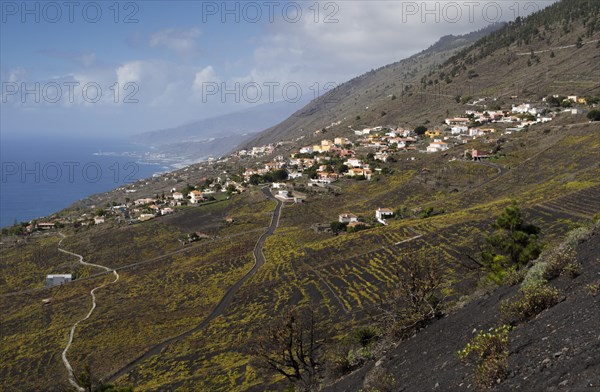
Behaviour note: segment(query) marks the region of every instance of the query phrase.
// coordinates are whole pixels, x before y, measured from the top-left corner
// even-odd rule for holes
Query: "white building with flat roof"
[[[72,281],[72,274],[55,274],[51,275],[47,275],[46,280],[46,284],[45,282],[46,287],[50,287],[64,284]]]

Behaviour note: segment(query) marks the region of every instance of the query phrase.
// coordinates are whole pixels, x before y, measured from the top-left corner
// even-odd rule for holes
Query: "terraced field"
[[[590,219],[596,214],[600,213],[600,186],[596,185],[577,192],[572,193],[562,197],[554,199],[536,206],[533,208],[542,211],[547,211],[551,213],[565,214],[584,219]]]
[[[69,238],[62,243],[66,249],[91,247],[83,252],[91,257],[96,249],[101,251],[95,257],[119,267],[120,280],[117,284],[101,289],[96,293],[98,305],[92,317],[79,325],[68,357],[76,373],[82,369],[84,364],[90,364],[94,375],[100,377],[111,373],[156,343],[190,329],[199,323],[233,283],[249,270],[254,261],[251,255],[261,225],[269,221],[258,215],[244,224],[244,230],[230,236],[182,248],[178,241],[174,251],[156,258],[160,245],[150,246],[146,254],[150,259],[113,258],[119,250],[108,249],[104,231],[94,229],[87,232],[91,235],[75,239]],[[78,280],[64,286],[23,292],[0,296],[0,305],[3,310],[1,325],[3,342],[0,351],[3,361],[0,376],[2,390],[36,390],[38,385],[46,385],[59,390],[67,387],[67,377],[65,369],[61,367],[60,353],[66,343],[69,326],[82,317],[89,309],[89,290],[110,278],[104,275],[83,279],[81,273]],[[141,237],[158,229],[166,234],[156,236],[158,243],[168,243],[180,232],[172,229],[168,231],[161,222],[148,222],[125,229],[134,231],[122,234],[134,240],[123,243],[127,251],[136,254],[136,247],[142,246]],[[36,270],[36,259],[42,267],[47,260],[31,258],[35,250],[56,247],[59,238],[47,237],[32,241],[21,250]],[[153,377],[156,382],[164,382],[171,377],[165,374],[165,378]],[[51,305],[41,305],[44,298],[52,298]],[[19,375],[36,374],[26,380]]]
[[[435,259],[451,289],[447,293],[450,299],[472,293],[480,273],[466,255],[476,255],[495,217],[515,198],[521,203],[526,219],[541,227],[543,243],[552,243],[574,224],[585,221],[600,211],[600,189],[597,164],[591,161],[596,143],[592,133],[574,129],[575,142],[558,133],[550,135],[551,142],[574,146],[581,144],[582,155],[568,155],[551,143],[526,150],[507,148],[507,155],[494,163],[504,169],[499,173],[494,167],[455,161],[447,171],[443,167],[449,158],[435,158],[427,165],[420,161],[429,159],[422,153],[415,161],[395,163],[394,173],[371,182],[342,181],[340,194],[327,193],[310,196],[306,204],[285,207],[279,228],[264,244],[265,265],[238,291],[226,313],[211,322],[206,328],[168,346],[118,382],[124,385],[131,384],[142,390],[177,390],[238,391],[260,388],[281,378],[263,374],[253,361],[249,347],[274,318],[294,304],[311,304],[324,319],[333,341],[346,337],[355,327],[365,325],[396,279],[403,262]],[[119,269],[120,282],[98,292],[99,306],[91,319],[81,324],[69,355],[76,370],[88,362],[100,377],[110,374],[155,345],[194,327],[202,320],[231,284],[252,265],[251,253],[259,233],[269,224],[274,203],[255,190],[215,205],[190,209],[166,218],[126,227],[93,227],[69,232],[63,247],[83,255],[86,260]],[[26,245],[9,247],[0,257],[3,274],[0,289],[3,365],[0,372],[1,390],[35,390],[40,383],[48,384],[67,379],[59,357],[70,325],[89,309],[87,292],[108,278],[64,258],[55,249],[58,238],[47,236]],[[391,219],[389,225],[337,236],[315,233],[309,228],[315,222],[332,222],[340,212],[353,212],[371,219],[377,206],[395,208],[402,204],[413,207],[430,205],[445,213],[425,219]],[[76,273],[79,281],[61,288],[41,289],[45,273]],[[178,241],[192,230],[206,231],[216,238],[183,247]],[[519,134],[516,145],[536,142],[535,132]],[[39,289],[2,297],[10,291],[34,288]],[[41,306],[42,299],[52,297],[55,301],[49,306]],[[558,155],[564,166],[554,165]],[[428,165],[426,174],[416,169]],[[16,375],[27,375],[25,382]]]

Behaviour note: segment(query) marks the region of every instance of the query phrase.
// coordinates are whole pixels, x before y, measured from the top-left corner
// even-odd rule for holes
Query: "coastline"
[[[15,222],[20,223],[52,215],[94,195],[110,192],[124,185],[176,170],[177,164],[167,160],[151,160],[141,159],[146,152],[140,151],[140,147],[120,140],[101,140],[61,138],[29,140],[21,138],[6,139],[2,137],[2,173],[0,195],[0,228],[12,226]]]

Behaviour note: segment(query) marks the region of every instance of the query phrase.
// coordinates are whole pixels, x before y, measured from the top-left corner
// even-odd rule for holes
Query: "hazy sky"
[[[257,102],[304,99],[320,94],[332,86],[370,70],[407,57],[427,47],[445,34],[461,34],[476,30],[494,22],[512,20],[517,16],[524,16],[554,1],[327,1],[146,1],[140,2],[86,1],[2,1],[0,32],[0,75],[2,83],[1,130],[3,136],[14,134],[125,135],[174,126],[191,121],[233,111]]]

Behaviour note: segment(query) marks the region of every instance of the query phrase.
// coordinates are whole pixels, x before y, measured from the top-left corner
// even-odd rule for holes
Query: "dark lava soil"
[[[600,230],[597,226],[589,239],[577,246],[577,258],[582,264],[581,274],[575,278],[565,277],[554,279],[549,283],[565,292],[562,301],[528,322],[519,325],[510,332],[509,376],[490,390],[492,391],[600,391],[600,293],[593,295],[584,286],[591,284],[600,284]],[[365,377],[376,366],[381,366],[396,379],[396,391],[458,391],[475,390],[472,379],[472,369],[463,364],[457,357],[457,351],[463,348],[477,330],[488,329],[499,325],[499,302],[518,293],[518,286],[501,288],[484,298],[474,301],[458,311],[431,324],[413,337],[390,348],[383,357],[346,376],[324,390],[330,392],[358,391],[364,388]]]

